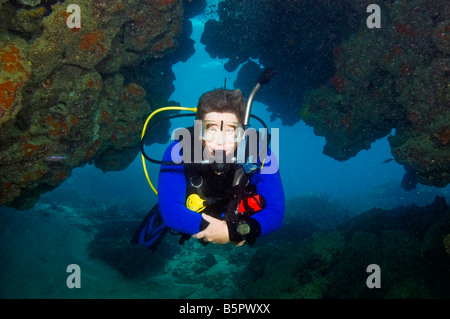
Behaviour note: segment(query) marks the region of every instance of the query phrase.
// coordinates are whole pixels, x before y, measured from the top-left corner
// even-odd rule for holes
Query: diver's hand
[[[245,244],[246,240],[244,240],[240,242],[231,242],[234,246],[239,247]]]
[[[204,230],[192,236],[197,239],[201,239],[207,242],[211,242],[215,244],[227,244],[229,241],[228,227],[225,221],[217,219],[206,214],[202,214],[202,218],[210,223]]]
[[[208,222],[209,224],[204,230],[192,236],[197,239],[199,239],[216,244],[226,244],[231,241],[229,239],[228,227],[225,221],[217,219],[206,214],[202,214],[202,218]],[[238,247],[243,245],[245,242],[245,240],[238,243],[233,242],[232,244]]]

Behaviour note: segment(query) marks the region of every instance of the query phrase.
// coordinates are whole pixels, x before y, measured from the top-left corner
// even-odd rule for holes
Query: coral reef
[[[312,92],[305,100],[303,113],[309,115],[303,120],[313,127],[316,134],[326,137],[327,142],[323,152],[339,160],[345,160],[355,155],[362,149],[369,149],[372,142],[387,135],[395,128],[395,134],[389,140],[395,160],[404,166],[407,172],[402,184],[407,189],[413,189],[417,183],[442,187],[446,186],[450,180],[450,151],[447,137],[450,127],[448,74],[449,70],[448,49],[448,21],[450,14],[449,5],[439,5],[426,1],[383,1],[382,25],[380,29],[372,30],[365,27],[334,48],[334,57],[337,70],[327,85]],[[360,1],[355,4],[359,10],[363,10],[369,2]]]
[[[80,0],[70,2],[81,7],[81,28],[69,28],[65,23],[71,13],[66,12],[68,4],[61,1],[0,1],[0,129],[1,140],[0,147],[0,205],[9,205],[21,208],[30,208],[41,194],[56,187],[70,175],[72,168],[92,163],[104,171],[124,169],[134,159],[139,150],[138,144],[143,121],[153,108],[166,103],[173,90],[170,66],[180,60],[186,60],[193,51],[193,43],[188,40],[190,34],[189,21],[184,18],[182,0],[160,1],[93,1]],[[204,0],[184,1],[191,14],[195,14],[204,5]],[[145,85],[131,74],[142,74],[141,79],[150,71],[151,85]],[[167,76],[161,76],[161,72],[165,72]]]
[[[353,218],[330,231],[318,233],[302,240],[282,240],[260,248],[254,255],[252,260],[241,275],[242,281],[238,281],[248,298],[448,298],[450,256],[447,251],[450,228],[450,210],[444,198],[437,196],[433,203],[425,207],[413,205],[390,210],[372,209]],[[370,274],[365,271],[369,264],[378,264],[381,270],[381,288],[368,289],[365,281]]]
[[[36,5],[40,4],[41,0],[18,0],[18,2],[24,5],[29,6],[38,6]]]
[[[316,232],[323,232],[332,230],[338,225],[347,221],[350,219],[351,213],[329,198],[325,195],[307,194],[300,194],[286,200],[286,211],[284,217],[283,224],[275,236],[276,240],[284,240],[291,241],[302,240],[311,236]],[[270,235],[269,238],[261,237],[258,241],[257,245],[261,243],[262,245],[269,244],[274,238]]]
[[[450,6],[447,2],[420,0],[378,1],[381,8],[381,29],[369,29],[365,22],[369,15],[366,11],[371,1],[365,0],[332,2],[328,1],[259,1],[255,6],[253,1],[231,1],[221,4],[219,12],[220,20],[207,22],[202,39],[210,55],[230,59],[225,68],[232,71],[242,64],[236,85],[250,93],[251,78],[256,79],[260,70],[258,63],[251,61],[258,59],[261,65],[278,69],[280,73],[256,99],[267,105],[273,119],[280,118],[285,125],[290,125],[302,119],[314,129],[315,133],[326,138],[324,153],[340,161],[346,160],[364,149],[369,149],[372,142],[388,135],[395,129],[395,135],[389,137],[392,153],[396,161],[404,166],[408,173],[403,184],[406,189],[413,189],[417,183],[442,187],[450,182],[450,158],[449,139],[450,133],[449,90],[448,81],[450,62],[449,58]]]
[[[120,203],[110,204],[94,210],[85,208],[82,213],[91,221],[92,227],[88,230],[95,233],[95,237],[89,244],[89,254],[90,258],[101,260],[117,271],[127,279],[149,281],[149,276],[162,275],[162,279],[155,278],[155,282],[161,281],[165,283],[172,278],[179,284],[191,286],[183,297],[196,298],[223,298],[227,296],[243,297],[241,291],[236,287],[234,279],[244,268],[255,251],[251,249],[236,249],[229,245],[204,245],[192,238],[188,240],[181,246],[179,242],[180,236],[167,233],[154,252],[144,247],[131,244],[130,240],[146,214],[141,211],[130,209],[130,203],[124,201]],[[212,295],[203,293],[202,289],[210,289],[214,291]],[[169,291],[156,292],[161,296],[170,295]],[[169,290],[175,288],[170,286]]]
[[[206,46],[206,50],[212,57],[229,58],[224,68],[229,71],[235,70],[240,64],[244,64],[238,75],[236,86],[242,89],[244,93],[249,94],[253,84],[259,75],[259,67],[253,60],[258,59],[261,64],[278,70],[278,75],[256,96],[256,100],[268,105],[268,110],[273,114],[272,118],[281,118],[283,125],[292,125],[300,120],[299,113],[305,92],[318,86],[332,76],[334,69],[332,54],[332,48],[348,36],[350,32],[356,29],[358,18],[354,10],[349,10],[349,1],[308,0],[304,1],[288,0],[261,0],[256,2],[251,0],[231,0],[219,3],[219,21],[211,20],[207,22],[201,40]]]

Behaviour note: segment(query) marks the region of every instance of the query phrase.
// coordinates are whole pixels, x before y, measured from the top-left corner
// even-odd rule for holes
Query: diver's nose
[[[221,133],[223,132],[219,132],[216,136],[215,143],[218,145],[224,145],[225,143],[225,139],[224,134]]]

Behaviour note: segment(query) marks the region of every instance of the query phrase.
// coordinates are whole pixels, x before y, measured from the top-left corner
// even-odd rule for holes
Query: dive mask
[[[244,135],[244,131],[241,124],[237,122],[226,123],[223,121],[218,121],[202,120],[202,139],[206,141],[227,143],[234,143],[240,141]]]

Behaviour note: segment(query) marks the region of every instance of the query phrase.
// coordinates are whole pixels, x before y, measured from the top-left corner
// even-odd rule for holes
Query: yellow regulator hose
[[[151,113],[148,117],[144,124],[141,137],[141,142],[144,137],[149,122],[153,116],[160,112],[172,110],[187,111],[197,112],[197,108],[191,108],[176,106],[169,106],[167,107],[163,107],[156,110]],[[158,195],[158,193],[151,181],[146,167],[145,158],[143,154],[141,154],[142,162],[145,175],[150,186],[156,195]]]

